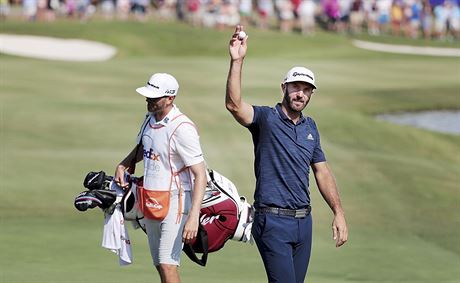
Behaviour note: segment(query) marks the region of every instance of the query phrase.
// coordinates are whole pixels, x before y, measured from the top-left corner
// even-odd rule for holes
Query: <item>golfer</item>
[[[192,121],[179,110],[177,106],[173,103],[178,93],[179,87],[177,80],[169,74],[163,73],[155,73],[149,80],[146,85],[135,90],[146,98],[148,113],[136,140],[138,144],[116,168],[115,179],[123,188],[126,184],[124,177],[125,172],[131,168],[138,162],[144,160],[144,172],[143,186],[140,190],[138,204],[144,216],[149,245],[153,263],[159,272],[162,283],[180,282],[178,270],[183,243],[192,241],[197,235],[200,209],[206,185],[205,165],[197,130]]]
[[[302,110],[306,107],[316,88],[314,73],[303,67],[295,67],[289,70],[281,84],[282,101],[273,107],[263,106],[253,106],[243,101],[241,95],[241,76],[243,63],[247,49],[248,36],[242,39],[238,39],[238,34],[244,27],[237,26],[229,44],[229,52],[231,57],[226,89],[226,107],[240,124],[248,128],[252,135],[254,145],[256,186],[254,197],[255,217],[252,229],[252,233],[263,261],[269,282],[296,283],[304,282],[310,258],[312,234],[312,222],[309,192],[309,179],[310,167],[312,168],[318,188],[335,215],[332,223],[333,237],[338,248],[347,241],[348,231],[335,180],[321,148],[319,132],[313,119],[302,114]]]

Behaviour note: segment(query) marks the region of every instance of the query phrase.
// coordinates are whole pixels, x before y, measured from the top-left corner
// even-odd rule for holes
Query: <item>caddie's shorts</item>
[[[303,283],[306,275],[311,253],[312,231],[312,219],[310,214],[302,218],[286,215],[278,215],[270,213],[260,212],[256,212],[252,228],[252,234],[257,245],[260,254],[262,258],[268,279],[268,282],[272,283],[276,282],[283,283]]]
[[[183,229],[191,207],[191,192],[187,191],[183,193],[183,204],[182,215],[180,223],[177,223],[178,205],[178,190],[171,191],[170,207],[167,215],[163,221],[157,221],[144,218],[152,260],[155,266],[162,264],[180,265],[180,258],[183,246],[182,237]]]

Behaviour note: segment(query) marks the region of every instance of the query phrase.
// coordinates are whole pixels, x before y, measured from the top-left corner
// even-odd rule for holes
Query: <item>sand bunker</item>
[[[50,60],[75,61],[91,62],[92,61],[103,61],[108,60],[114,56],[117,52],[116,48],[106,44],[92,41],[77,39],[63,39],[50,37],[21,35],[12,35],[0,34],[0,52],[5,54],[28,57]]]
[[[353,40],[353,43],[356,47],[368,50],[383,52],[403,54],[424,55],[435,56],[439,56],[460,57],[460,49],[456,48],[444,48],[426,47],[422,47],[403,45],[397,45],[376,43],[357,40]]]

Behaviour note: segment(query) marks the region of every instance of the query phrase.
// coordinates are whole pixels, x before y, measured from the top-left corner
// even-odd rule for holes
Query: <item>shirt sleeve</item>
[[[250,131],[254,133],[257,132],[258,129],[260,125],[262,117],[264,113],[264,109],[267,107],[252,105],[254,114],[253,119],[253,120],[250,125],[247,126],[247,127]]]
[[[186,123],[177,128],[175,135],[175,143],[178,154],[181,158],[184,163],[187,167],[197,164],[204,161],[204,159],[201,147],[197,130],[192,124]]]
[[[252,105],[254,114],[253,116],[253,120],[250,126],[254,124],[257,124],[259,122],[261,115],[263,109],[262,108],[264,107],[258,106]]]
[[[138,144],[140,143],[144,132],[150,120],[150,115],[151,114],[147,113],[141,126],[136,138],[136,144]]]

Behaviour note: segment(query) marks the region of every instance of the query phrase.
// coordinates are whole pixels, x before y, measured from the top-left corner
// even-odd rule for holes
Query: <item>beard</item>
[[[160,101],[155,101],[157,102],[147,102],[147,108],[148,112],[153,113],[155,113],[161,110],[164,106]]]
[[[284,97],[283,99],[288,110],[297,113],[299,113],[303,111],[307,105],[309,101],[310,100],[300,99],[302,100],[294,99],[290,98],[289,93],[288,95],[287,90],[285,90]]]
[[[155,106],[148,104],[147,105],[147,111],[152,114],[156,112]]]

